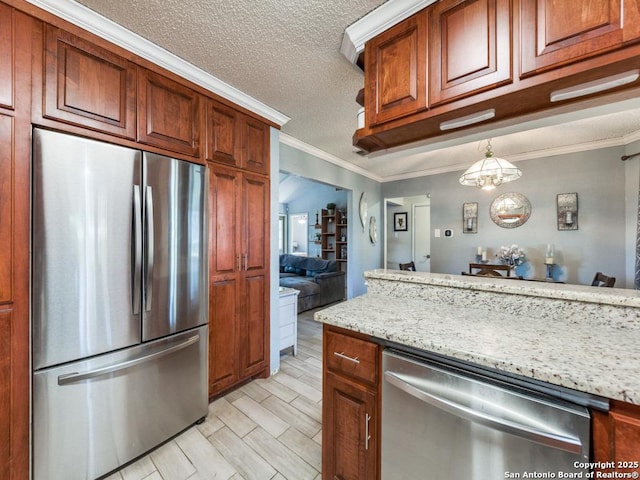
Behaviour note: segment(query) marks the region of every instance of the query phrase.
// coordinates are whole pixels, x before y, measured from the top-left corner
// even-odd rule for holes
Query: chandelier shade
[[[485,157],[479,160],[469,167],[459,179],[460,184],[467,186],[474,186],[486,190],[490,190],[503,183],[509,182],[520,178],[522,174],[521,170],[505,159],[494,157],[489,143]]]

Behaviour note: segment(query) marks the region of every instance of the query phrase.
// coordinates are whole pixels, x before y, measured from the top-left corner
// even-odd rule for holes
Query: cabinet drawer
[[[326,357],[325,358],[328,369],[336,373],[342,374],[372,384],[376,384],[378,376],[377,360],[378,352],[378,345],[370,342],[338,333],[331,331],[326,331],[325,338]]]

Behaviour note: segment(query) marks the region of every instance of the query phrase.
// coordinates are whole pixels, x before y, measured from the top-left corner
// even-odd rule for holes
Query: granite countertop
[[[536,283],[511,280],[495,282],[452,275],[424,274],[394,271],[375,271],[364,274],[368,280],[385,280],[384,288],[375,285],[367,294],[317,312],[315,320],[407,346],[588,393],[640,405],[640,333],[639,310],[631,309],[634,315],[629,319],[628,308],[638,302],[637,292],[618,289],[584,289],[561,285],[525,285]],[[473,295],[479,290],[500,290],[501,294],[523,294],[525,288],[534,297],[542,295],[555,300],[562,298],[578,312],[603,305],[623,305],[627,313],[620,319],[597,321],[592,317],[563,312],[565,316],[553,315],[515,315],[498,308],[473,308],[455,301],[402,295],[403,287],[415,282],[431,287],[455,288],[452,292],[459,296],[462,289]],[[512,302],[520,302],[523,298],[502,296]]]

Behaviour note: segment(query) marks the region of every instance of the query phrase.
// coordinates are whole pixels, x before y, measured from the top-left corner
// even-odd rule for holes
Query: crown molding
[[[390,0],[357,21],[345,29],[341,46],[340,51],[351,63],[355,64],[360,53],[364,50],[364,46],[367,41],[435,2],[438,0]]]
[[[357,174],[381,183],[384,179],[358,166],[339,158],[320,149],[295,138],[280,131],[279,136],[280,143],[287,145],[309,154]]]
[[[289,121],[289,117],[220,80],[219,79],[112,21],[102,16],[86,7],[71,0],[26,0],[31,4],[105,39],[190,81],[240,106],[249,110],[278,125],[282,126]]]

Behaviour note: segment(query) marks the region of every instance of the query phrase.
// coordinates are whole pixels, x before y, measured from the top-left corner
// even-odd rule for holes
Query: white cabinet
[[[279,287],[279,320],[280,342],[280,351],[289,347],[293,347],[293,354],[297,355],[297,315],[298,311],[297,302],[299,291],[291,288]]]

